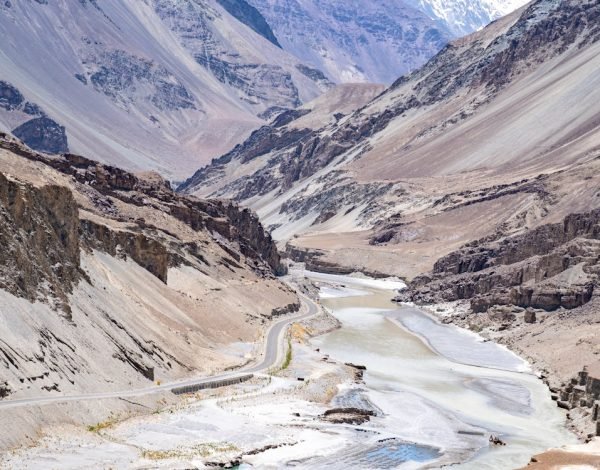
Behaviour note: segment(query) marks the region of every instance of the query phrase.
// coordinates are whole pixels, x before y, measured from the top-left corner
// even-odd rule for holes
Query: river
[[[361,394],[386,419],[385,433],[412,445],[397,453],[384,448],[385,459],[381,460],[377,449],[363,452],[356,466],[402,466],[414,468],[433,468],[444,463],[460,461],[454,468],[469,469],[512,469],[525,466],[533,455],[547,449],[576,442],[575,437],[565,429],[565,416],[551,399],[547,387],[534,375],[526,362],[506,349],[458,327],[441,324],[427,314],[413,307],[400,307],[391,301],[396,284],[306,272],[307,276],[321,285],[322,302],[342,323],[342,328],[313,340],[313,345],[336,360],[366,365],[365,386]],[[490,435],[498,436],[507,445],[492,445],[487,441]]]
[[[293,342],[290,367],[275,375],[258,374],[256,380],[196,398],[188,397],[172,406],[115,423],[98,432],[81,432],[81,428],[51,430],[39,445],[0,456],[0,469],[50,468],[55,469],[124,468],[204,468],[206,461],[221,462],[243,461],[241,468],[279,469],[288,467],[333,470],[402,468],[436,468],[449,465],[463,469],[513,469],[525,466],[533,455],[549,448],[576,442],[564,425],[564,415],[556,406],[543,383],[533,375],[527,363],[508,350],[457,327],[442,324],[414,307],[399,307],[390,300],[402,283],[305,273],[319,284],[322,302],[342,323],[341,328],[325,335]],[[363,422],[330,422],[323,417],[337,408],[356,408],[370,411],[373,415]],[[340,362],[365,365],[364,383],[354,381]],[[506,445],[489,445],[489,435],[498,436]],[[325,405],[324,397],[334,397]]]

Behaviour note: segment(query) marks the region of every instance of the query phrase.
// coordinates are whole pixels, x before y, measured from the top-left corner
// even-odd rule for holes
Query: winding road
[[[168,391],[178,388],[199,385],[207,385],[256,373],[265,372],[277,364],[281,356],[284,333],[291,323],[308,318],[315,315],[320,311],[317,304],[307,297],[298,293],[304,312],[293,316],[287,316],[272,324],[267,333],[264,348],[264,353],[260,362],[248,365],[238,370],[211,376],[193,378],[156,385],[146,388],[118,391],[56,396],[36,397],[0,401],[0,409],[15,408],[29,406],[39,406],[49,404],[106,399],[136,397]]]

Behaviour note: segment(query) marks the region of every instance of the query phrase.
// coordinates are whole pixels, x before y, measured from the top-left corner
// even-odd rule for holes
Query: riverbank
[[[461,358],[447,346],[464,343],[469,334],[459,337],[444,324],[437,333],[416,313],[397,319],[397,307],[389,300],[402,281],[374,280],[361,276],[343,277],[306,273],[313,281],[304,280],[304,273],[296,273],[299,291],[315,299],[318,294],[333,316],[326,312],[291,326],[285,360],[278,369],[240,385],[181,397],[175,403],[131,419],[100,422],[84,433],[80,428],[54,428],[36,447],[6,454],[0,464],[1,468],[128,468],[150,466],[154,468],[199,467],[242,463],[262,468],[278,468],[287,465],[309,468],[343,468],[360,463],[360,468],[419,468],[455,464],[463,468],[513,468],[526,464],[530,456],[552,446],[569,442],[560,414],[556,414],[544,387],[533,375],[520,372],[525,369],[523,362],[504,349],[504,360],[491,364],[494,354],[478,351],[463,351]],[[501,438],[506,446],[494,446],[489,443],[490,434]],[[311,281],[320,285],[318,292]]]
[[[600,308],[600,299],[595,299],[575,314],[571,312],[548,312],[538,311],[534,321],[525,321],[524,311],[512,311],[505,307],[499,307],[486,313],[474,314],[469,311],[469,303],[456,302],[418,306],[445,324],[453,324],[473,332],[485,339],[502,345],[526,359],[536,373],[544,382],[557,401],[560,397],[560,393],[584,365],[597,363],[600,352],[600,337],[595,327],[598,322],[597,313]],[[592,408],[574,408],[567,413],[567,427],[583,441],[589,440],[596,434],[596,424],[591,418]],[[592,370],[597,373],[597,367]]]
[[[575,437],[566,432],[564,414],[557,409],[543,383],[532,373],[526,362],[507,349],[492,342],[484,342],[474,334],[456,327],[442,324],[414,308],[403,309],[383,298],[378,305],[380,312],[367,312],[374,322],[365,326],[364,330],[374,331],[378,341],[370,345],[362,344],[361,351],[369,349],[379,353],[372,356],[343,348],[341,344],[357,342],[354,337],[339,340],[340,353],[349,354],[352,361],[361,361],[367,365],[371,385],[392,389],[395,393],[412,392],[465,423],[478,426],[487,436],[500,436],[508,445],[499,447],[484,445],[461,464],[461,468],[515,468],[526,465],[532,455],[543,451],[550,447],[576,442]],[[359,331],[365,314],[355,319],[352,310],[347,312],[343,310],[345,300],[339,304],[347,322],[355,322]],[[396,414],[410,416],[411,401],[404,408],[396,409]],[[351,287],[347,277],[340,277],[337,282],[344,288]],[[404,331],[404,335],[392,338],[387,336],[395,328]],[[402,374],[395,378],[389,371],[397,367]],[[341,335],[344,330],[340,330],[326,338]],[[438,443],[443,442],[438,434]]]
[[[290,330],[289,345],[292,356],[269,375],[258,375],[252,380],[243,384],[214,390],[208,390],[178,398],[176,402],[138,416],[126,418],[117,414],[111,419],[99,422],[85,430],[75,426],[63,426],[51,428],[35,447],[24,448],[5,454],[0,460],[0,469],[36,468],[61,469],[114,468],[203,468],[214,465],[232,466],[242,461],[261,468],[276,468],[283,462],[306,459],[315,454],[326,455],[353,444],[363,433],[343,423],[336,423],[325,417],[326,412],[333,408],[332,401],[338,394],[339,388],[352,389],[360,379],[355,368],[330,359],[325,360],[309,343],[310,338],[339,327],[337,321],[323,310],[319,315],[293,325]]]

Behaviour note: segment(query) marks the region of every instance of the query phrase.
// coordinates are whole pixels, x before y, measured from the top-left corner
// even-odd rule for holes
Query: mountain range
[[[147,388],[240,367],[268,352],[263,339],[270,334],[290,365],[293,341],[336,328],[337,322],[326,310],[291,329],[286,355],[280,347],[284,329],[271,329],[278,316],[305,310],[304,294],[318,297],[316,286],[297,273],[297,292],[281,279],[291,261],[325,274],[365,273],[377,277],[398,276],[406,285],[394,300],[426,307],[444,323],[452,322],[507,345],[532,361],[582,436],[591,434],[597,393],[576,387],[571,378],[585,364],[599,372],[600,248],[600,0],[469,1],[411,0],[350,1],[316,0],[62,0],[8,0],[0,3],[0,142],[0,400],[11,431],[0,436],[2,450],[36,443],[41,431],[67,423],[97,431],[117,420],[114,413],[160,413],[181,401],[167,389],[151,397],[107,397],[104,393]],[[328,417],[312,400],[318,395],[332,405],[333,360],[306,344],[299,355],[327,368],[309,376],[303,362],[284,379],[266,376],[262,405],[270,408],[279,380],[287,380],[292,390],[306,389],[310,408],[279,408],[294,425],[282,447],[292,447],[299,423]],[[471,382],[508,407],[534,401],[511,382]],[[367,403],[351,394],[339,403],[344,431],[356,432],[355,405]],[[346,363],[349,383],[362,388],[365,365]],[[280,451],[269,433],[255,452]],[[261,384],[249,381],[242,400],[254,400]],[[202,461],[208,465],[238,466],[240,460]],[[72,395],[69,403],[44,403],[45,398]],[[96,402],[75,401],[78,394],[96,395]],[[334,282],[332,292],[357,292]],[[488,446],[488,436],[465,430]],[[378,409],[357,417],[377,419]],[[203,425],[187,420],[177,429]],[[219,390],[213,396],[225,406]]]
[[[249,0],[266,18],[284,49],[291,52],[303,61],[323,71],[335,83],[365,82],[390,84],[400,76],[414,70],[422,65],[451,39],[469,34],[525,4],[527,0],[477,0],[473,1],[459,0],[446,1],[432,0],[378,0],[366,2],[358,0],[342,1],[336,0]]]
[[[337,261],[355,267],[368,262],[371,268],[382,264],[376,253],[395,253],[402,261],[387,267],[393,273],[409,277],[431,267],[437,258],[470,241],[496,233],[509,235],[548,221],[556,221],[578,207],[591,207],[597,202],[594,187],[599,128],[596,108],[598,88],[598,7],[596,3],[540,0],[465,38],[452,42],[418,71],[402,77],[373,100],[360,84],[345,92],[356,97],[354,111],[322,112],[323,104],[337,99],[334,91],[306,106],[292,121],[277,120],[255,132],[248,140],[198,172],[181,187],[188,193],[232,198],[256,209],[277,240],[295,247],[331,247]],[[589,171],[589,178],[574,190],[572,179],[579,172]]]
[[[29,0],[22,2],[3,2],[0,6],[0,35],[11,39],[2,42],[0,58],[0,129],[13,132],[37,150],[56,152],[68,150],[93,156],[97,159],[137,170],[154,169],[171,178],[183,177],[204,161],[225,151],[259,124],[263,113],[294,107],[317,96],[331,86],[327,79],[276,45],[234,16],[218,2],[199,0],[195,1],[155,0],[149,2],[89,1],[85,0],[61,3]],[[254,16],[245,21],[253,26]]]
[[[246,138],[254,130],[280,112],[300,106],[330,89],[335,82],[356,81],[391,82],[403,73],[422,64],[458,32],[447,25],[458,24],[461,13],[441,19],[424,6],[411,6],[401,1],[365,2],[256,2],[252,4],[243,0],[153,0],[146,2],[130,2],[83,0],[59,3],[40,0],[0,3],[0,34],[6,39],[0,46],[0,130],[15,135],[35,150],[53,153],[72,151],[135,171],[154,170],[177,182]],[[486,14],[477,22],[462,26],[461,32],[479,27],[499,13],[485,6]]]

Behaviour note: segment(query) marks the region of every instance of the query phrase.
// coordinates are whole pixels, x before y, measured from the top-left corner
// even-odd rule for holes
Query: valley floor
[[[176,466],[235,465],[242,462],[262,468],[276,468],[284,463],[313,468],[361,462],[361,468],[395,468],[403,461],[402,469],[475,460],[463,468],[498,468],[493,462],[512,462],[506,468],[525,465],[530,455],[551,446],[576,442],[564,428],[562,413],[554,407],[543,384],[532,375],[509,372],[527,368],[527,364],[507,350],[477,340],[477,336],[458,330],[450,335],[450,328],[421,315],[398,315],[391,310],[380,318],[373,309],[390,309],[389,297],[364,297],[365,290],[381,288],[386,281],[353,278],[350,283],[336,276],[315,275],[324,302],[350,329],[337,330],[338,320],[325,312],[290,327],[289,352],[278,369],[240,385],[165,400],[135,417],[116,411],[111,418],[91,425],[86,433],[79,427],[50,427],[37,446],[8,452],[0,461],[0,468],[172,468]],[[405,354],[404,349],[415,355],[415,359],[403,358],[399,382],[388,382],[385,369],[398,376],[394,361],[398,352]],[[363,328],[373,329],[373,320],[382,333],[363,351],[363,339],[354,336]],[[574,447],[578,461],[594,464],[593,448]],[[509,444],[499,447],[488,445],[490,427]],[[305,295],[317,295],[312,282],[302,281],[297,289]],[[366,373],[355,365],[338,363],[338,354],[360,365],[362,360],[369,363]],[[564,455],[558,451],[540,457],[539,462],[560,462]],[[402,335],[403,348],[391,343],[399,339],[385,336],[404,329],[411,331]],[[391,347],[389,365],[372,352]],[[362,308],[359,317],[343,305],[349,300]],[[468,392],[462,392],[463,377],[471,377]],[[472,413],[486,417],[473,421]],[[364,383],[363,374],[368,374],[368,383]],[[451,374],[443,380],[439,374]],[[399,326],[391,326],[389,318]]]

